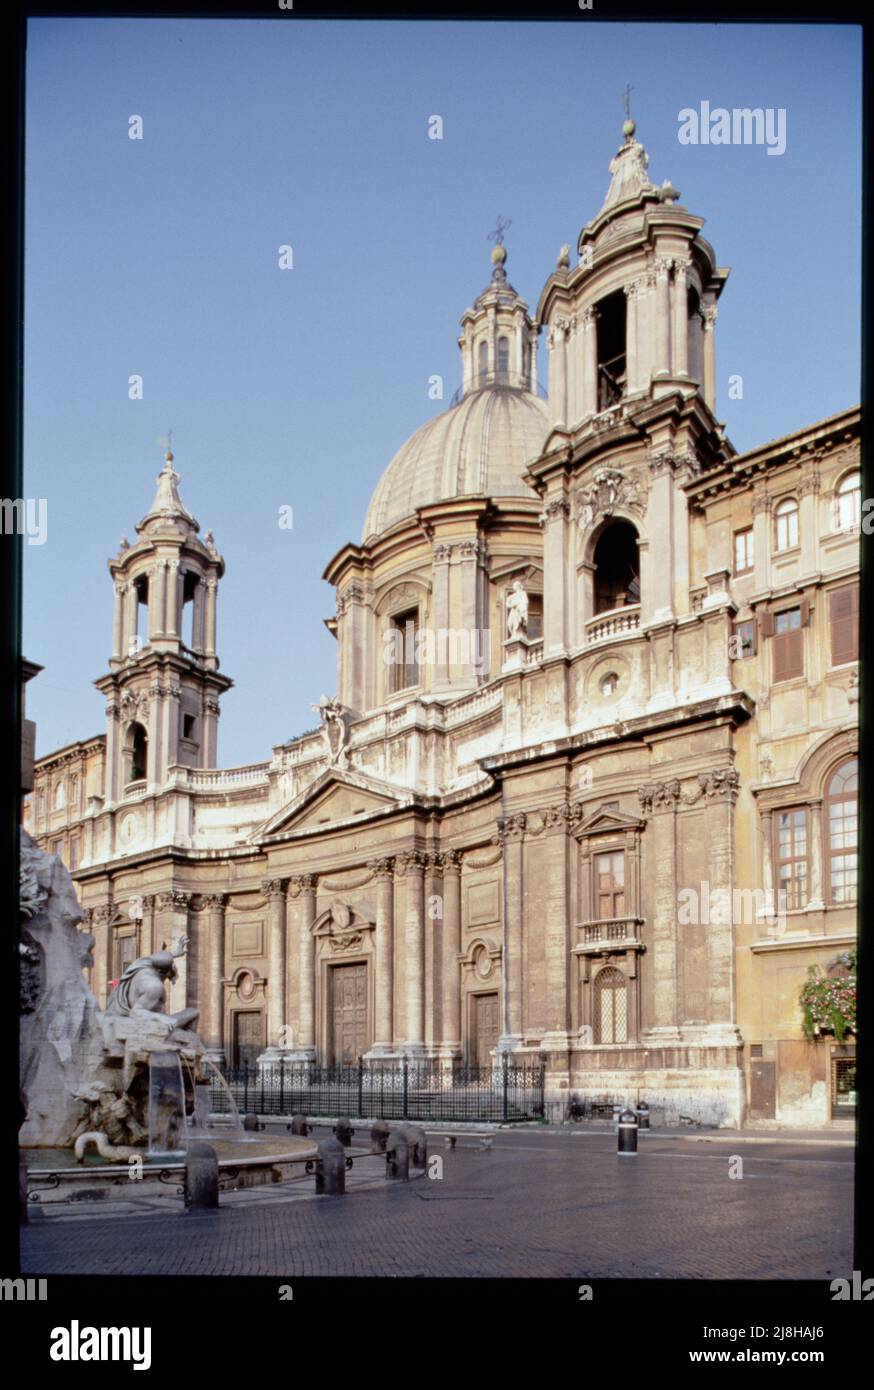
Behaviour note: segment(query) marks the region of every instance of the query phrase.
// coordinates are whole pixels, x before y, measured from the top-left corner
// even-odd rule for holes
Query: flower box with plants
[[[829,965],[829,974],[824,974],[818,965],[811,965],[808,970],[808,978],[803,987],[799,1000],[802,1010],[804,1034],[810,1041],[824,1032],[833,1032],[837,1042],[841,1043],[848,1032],[856,1032],[857,981],[856,976],[856,951],[850,951],[839,956]]]

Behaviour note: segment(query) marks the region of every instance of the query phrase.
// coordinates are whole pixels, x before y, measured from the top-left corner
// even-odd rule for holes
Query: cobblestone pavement
[[[430,1156],[442,1159],[442,1180],[421,1176],[407,1184],[384,1182],[375,1160],[344,1197],[317,1198],[309,1192],[274,1187],[224,1195],[219,1212],[184,1214],[180,1198],[169,1197],[140,1207],[136,1201],[68,1208],[39,1216],[22,1233],[22,1270],[34,1274],[240,1275],[299,1276],[471,1276],[603,1278],[828,1279],[851,1269],[853,1151],[845,1146],[738,1145],[730,1140],[691,1144],[647,1135],[636,1157],[618,1158],[613,1135],[550,1135],[521,1131],[496,1133],[490,1151],[480,1151],[474,1138],[460,1138],[454,1151],[433,1135]],[[743,1179],[729,1177],[731,1155],[743,1157]]]

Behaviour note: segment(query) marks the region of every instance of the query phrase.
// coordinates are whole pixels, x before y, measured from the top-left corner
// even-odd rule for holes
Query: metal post
[[[265,1077],[266,1068],[262,1066],[260,1069],[260,1112],[258,1113],[265,1114],[265,1097],[264,1093]]]
[[[502,1074],[503,1092],[502,1119],[506,1124],[508,1117],[508,1055],[505,1050],[502,1057]]]
[[[243,1106],[244,1112],[248,1112],[248,1060],[243,1065],[244,1101]]]
[[[405,1120],[408,1116],[408,1059],[406,1055],[402,1058],[403,1072],[402,1116]]]
[[[359,1054],[358,1063],[358,1116],[362,1118],[364,1114],[363,1105],[363,1077],[364,1065],[363,1056]]]
[[[284,1058],[280,1058],[280,1083],[279,1106],[279,1114],[284,1114]]]

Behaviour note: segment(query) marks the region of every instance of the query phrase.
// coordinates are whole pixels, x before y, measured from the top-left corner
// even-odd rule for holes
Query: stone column
[[[761,862],[762,886],[764,897],[764,908],[756,914],[760,923],[768,923],[777,913],[779,906],[774,884],[773,869],[772,840],[773,827],[771,810],[765,810],[760,814],[759,823],[761,838]]]
[[[544,598],[543,628],[544,656],[564,653],[569,645],[569,583],[573,583],[573,576],[569,574],[567,559],[570,509],[567,499],[562,492],[548,496],[540,519],[543,530]]]
[[[424,886],[424,1040],[430,1054],[442,1035],[441,1027],[442,997],[441,988],[442,966],[443,896],[442,867],[442,857],[439,852],[430,852],[425,855],[426,867]]]
[[[171,559],[166,562],[166,584],[164,630],[166,636],[170,638],[179,638],[179,622],[180,562],[176,559]]]
[[[814,574],[818,567],[818,555],[819,533],[818,519],[820,484],[818,473],[814,470],[802,479],[799,490],[800,495],[799,514],[799,534],[801,550],[801,575],[806,577]]]
[[[436,633],[450,628],[450,564],[453,548],[451,544],[440,543],[433,546],[433,586],[432,595],[433,627]],[[452,674],[449,664],[448,645],[447,641],[445,661],[435,662],[433,685],[434,690],[446,689],[451,683]]]
[[[711,411],[716,413],[716,398],[717,394],[716,379],[715,346],[715,327],[718,311],[715,304],[708,304],[703,311],[703,352],[704,398]]]
[[[368,868],[374,873],[376,881],[376,916],[374,946],[375,999],[374,1012],[374,1042],[367,1056],[376,1060],[381,1057],[394,1055],[393,1041],[394,1037],[393,1014],[394,977],[393,961],[394,939],[394,860],[388,856],[368,863]]]
[[[167,1012],[174,1013],[186,1007],[197,1007],[197,986],[202,944],[196,933],[189,933],[189,914],[190,894],[178,889],[173,888],[156,895],[156,936],[159,940],[159,949],[174,949],[180,937],[189,936],[189,943],[185,954],[176,960],[177,980],[170,984]]]
[[[424,877],[425,857],[420,851],[405,851],[396,861],[397,869],[404,881],[405,924],[404,931],[404,1048],[407,1053],[420,1053],[424,1051]]]
[[[522,1043],[522,943],[523,921],[523,844],[527,815],[520,813],[497,819],[498,833],[503,846],[504,913],[502,963],[502,1033],[498,1043],[499,1050],[510,1051]]]
[[[208,1040],[207,1055],[220,1066],[225,1062],[224,1044],[225,964],[225,894],[207,896],[203,901],[206,917],[206,933],[208,941],[208,961],[210,1006],[207,1028],[202,1029]]]
[[[109,697],[105,709],[107,721],[106,762],[106,787],[107,797],[110,804],[117,802],[120,797],[120,791],[124,776],[122,767],[124,752],[121,743],[119,716],[119,705],[116,697]]]
[[[553,413],[553,424],[567,426],[568,420],[566,338],[568,319],[559,317],[554,320],[549,336],[550,354],[550,404],[554,393],[555,402]]]
[[[126,657],[131,654],[131,644],[137,633],[137,610],[138,604],[136,586],[131,580],[126,586],[123,640],[124,656]]]
[[[679,781],[669,781],[639,788],[639,795],[644,813],[650,817],[646,835],[646,849],[653,887],[653,945],[651,963],[653,975],[653,1027],[650,1031],[660,1034],[669,1041],[679,1036],[677,1026],[678,977],[677,954],[678,901],[676,875],[676,815],[681,793]]]
[[[160,558],[155,561],[153,573],[154,593],[150,595],[150,636],[160,637],[164,635],[166,619],[167,560]]]
[[[194,590],[193,602],[194,608],[192,626],[192,647],[195,651],[202,652],[204,644],[205,598],[206,593],[203,582],[199,581]]]
[[[156,682],[149,687],[149,697],[147,730],[148,738],[146,779],[149,786],[157,785],[161,780],[160,716],[161,712],[161,701],[166,694]]]
[[[638,304],[639,283],[634,281],[624,286],[624,292],[626,300],[626,393],[630,394],[636,391],[639,385],[639,361]]]
[[[205,623],[205,632],[204,655],[212,657],[216,656],[216,605],[218,580],[212,577],[206,580]]]
[[[315,975],[315,941],[312,930],[315,919],[316,897],[316,876],[311,873],[294,877],[290,882],[291,894],[296,897],[299,939],[298,1027],[294,1041],[293,1058],[299,1061],[313,1060],[316,1056],[315,1029],[316,982]]]
[[[181,687],[172,683],[164,693],[164,697],[161,724],[161,734],[162,746],[160,762],[165,768],[178,763],[178,753]]]
[[[217,696],[205,695],[202,701],[200,753],[199,767],[207,768],[215,768],[217,759],[217,725],[220,712],[220,704]]]
[[[756,591],[760,593],[770,587],[771,517],[771,499],[762,492],[754,490],[751,506],[753,517],[754,580]]]
[[[585,418],[596,413],[598,409],[597,359],[597,326],[598,310],[592,307],[583,311],[579,317],[582,328],[582,386],[581,417]]]
[[[810,824],[809,828],[810,842],[810,871],[809,894],[807,905],[807,911],[822,911],[825,907],[824,896],[822,799],[814,798],[808,802]]]
[[[529,339],[530,386],[532,393],[536,394],[538,381],[537,360],[537,330],[532,328]]]
[[[641,584],[641,621],[645,622],[673,617],[673,547],[674,523],[673,510],[674,496],[673,457],[666,452],[652,458],[649,466],[652,480],[647,515],[647,531],[650,536],[659,538],[658,559],[647,555],[646,582]]]
[[[656,287],[655,296],[654,349],[654,375],[659,376],[671,375],[671,347],[670,274],[672,263],[672,258],[660,256],[655,260]]]
[[[461,542],[457,548],[460,559],[461,573],[461,589],[462,601],[460,626],[472,635],[479,626],[478,601],[478,579],[482,548],[480,536]],[[472,663],[468,663],[465,668],[460,666],[454,684],[456,688],[468,687],[473,688],[477,685],[477,676]]]
[[[268,910],[267,926],[268,932],[267,1048],[258,1061],[275,1062],[287,1053],[286,1039],[285,958],[286,936],[286,879],[273,879],[262,884],[262,892],[267,900]]]
[[[718,900],[727,906],[727,911],[717,914],[711,913],[711,922],[707,929],[709,994],[709,1012],[708,1021],[711,1026],[720,1024],[731,1025],[735,1022],[734,982],[736,937],[733,891],[735,880],[734,808],[738,792],[738,774],[732,767],[714,776],[706,785],[706,831],[711,902],[718,893]]]
[[[441,1056],[453,1058],[461,1056],[461,1006],[459,957],[461,953],[461,856],[455,849],[442,852],[443,882],[442,961]]]
[[[569,810],[565,803],[544,810],[545,831],[539,842],[542,869],[541,896],[545,950],[546,1001],[545,1030],[541,1043],[545,1049],[566,1050],[569,1044],[570,1006],[569,996],[570,942],[568,938],[570,921],[570,906],[568,900],[568,836]],[[523,1028],[528,1020],[522,1018]]]
[[[567,403],[567,417],[566,422],[570,428],[582,419],[582,377],[583,365],[582,358],[583,330],[581,320],[576,314],[569,321],[566,343]]]
[[[672,345],[673,376],[688,376],[688,305],[687,282],[687,262],[677,259],[674,263],[674,280],[671,288],[672,298],[672,320],[673,324]]]
[[[122,582],[115,582],[115,594],[113,624],[113,659],[117,661],[123,659],[127,654],[126,648],[124,644],[124,598],[127,586]]]

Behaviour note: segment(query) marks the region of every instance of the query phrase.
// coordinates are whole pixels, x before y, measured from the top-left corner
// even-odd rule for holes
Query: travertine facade
[[[111,670],[96,683],[107,699],[107,735],[39,760],[29,825],[41,845],[78,843],[75,875],[97,939],[93,986],[101,1001],[127,960],[188,933],[192,944],[171,1007],[199,1006],[202,1036],[230,1062],[246,1055],[332,1060],[424,1055],[486,1063],[499,1051],[548,1060],[548,1096],[640,1096],[674,1114],[734,1124],[749,1116],[815,1124],[831,1118],[832,1042],[804,1042],[797,998],[809,963],[826,965],[855,939],[854,893],[859,411],[851,410],[738,456],[716,418],[715,308],[728,276],[670,184],[655,187],[629,121],[602,211],[580,233],[577,264],[564,247],[533,317],[506,278],[504,246],[495,247],[491,283],[462,318],[462,398],[412,436],[378,482],[359,543],[344,546],[325,571],[337,591],[338,697],[320,702],[323,726],[248,768],[215,769],[219,697],[231,682],[218,670],[215,597],[224,562],[183,505],[169,456],[153,507],[110,567],[117,590]],[[548,344],[548,396],[535,378],[538,333]]]

